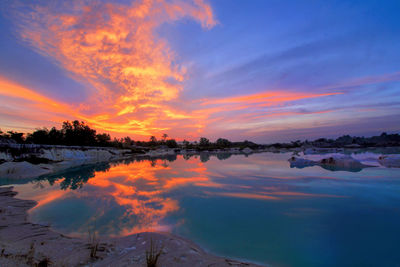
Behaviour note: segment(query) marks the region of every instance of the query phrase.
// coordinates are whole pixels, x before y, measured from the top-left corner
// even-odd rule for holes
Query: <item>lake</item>
[[[376,167],[364,169],[358,172],[336,171],[327,170],[317,166],[300,169],[291,168],[287,160],[292,154],[261,153],[248,156],[242,155],[219,154],[218,157],[205,154],[191,157],[175,156],[154,160],[144,159],[88,166],[21,184],[14,185],[19,198],[36,200],[39,204],[29,211],[30,221],[48,224],[57,231],[69,235],[87,237],[89,229],[95,229],[102,236],[122,236],[144,231],[167,231],[193,241],[205,249],[215,254],[275,266],[400,266],[400,169]]]

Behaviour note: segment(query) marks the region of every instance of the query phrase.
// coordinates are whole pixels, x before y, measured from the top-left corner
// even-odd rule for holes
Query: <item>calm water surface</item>
[[[35,199],[39,204],[30,211],[31,221],[50,224],[56,230],[69,235],[87,236],[88,228],[94,228],[103,236],[120,236],[143,231],[168,231],[192,240],[207,250],[219,255],[248,260],[274,266],[400,266],[400,169],[368,168],[359,172],[329,171],[316,166],[302,169],[291,169],[287,160],[291,154],[262,153],[249,156],[239,155],[219,155],[219,158],[206,156],[186,158],[179,156],[167,159],[134,161],[90,166],[18,185],[15,185],[20,198]]]

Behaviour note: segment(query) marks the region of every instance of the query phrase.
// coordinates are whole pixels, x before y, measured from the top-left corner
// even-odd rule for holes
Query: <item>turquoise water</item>
[[[223,154],[217,157],[204,155],[197,157],[185,158],[172,156],[167,159],[133,161],[90,166],[22,184],[15,185],[20,197],[38,201],[38,205],[30,211],[30,219],[35,222],[50,224],[54,229],[69,235],[88,236],[88,229],[94,229],[104,236],[120,236],[143,231],[167,231],[189,239],[215,254],[276,266],[400,266],[400,169],[390,169],[377,167],[364,169],[360,172],[330,171],[317,166],[301,169],[290,168],[287,160],[292,154],[280,154],[264,153],[247,156]]]

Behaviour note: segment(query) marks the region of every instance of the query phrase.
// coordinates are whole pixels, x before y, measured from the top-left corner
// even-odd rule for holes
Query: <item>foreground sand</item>
[[[14,198],[17,193],[10,187],[0,187],[0,266],[49,266],[68,266],[146,266],[146,253],[150,248],[150,243],[158,251],[162,251],[158,261],[158,266],[258,266],[250,264],[215,256],[207,253],[191,242],[166,233],[141,233],[119,238],[100,240],[95,257],[90,255],[95,242],[81,239],[68,237],[53,231],[47,226],[27,222],[27,211],[37,204],[33,201]]]

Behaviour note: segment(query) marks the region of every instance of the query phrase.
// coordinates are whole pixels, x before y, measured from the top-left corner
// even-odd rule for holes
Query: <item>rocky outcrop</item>
[[[28,162],[22,161],[24,162],[6,162],[0,165],[0,178],[11,179],[24,179],[32,177],[38,177],[42,175],[48,174],[54,171],[54,166],[47,164],[39,164],[35,165]]]
[[[288,160],[290,163],[290,167],[293,168],[302,168],[309,167],[317,165],[317,162],[315,161],[310,160],[293,156]]]
[[[17,179],[34,178],[39,176],[56,172],[69,168],[87,164],[91,164],[112,161],[131,157],[131,150],[125,149],[90,147],[47,146],[45,145],[29,145],[9,144],[6,146],[1,147],[0,158],[0,179]]]
[[[380,156],[378,160],[380,164],[386,167],[391,168],[400,168],[400,155],[398,154],[396,155],[384,155]]]
[[[13,161],[14,158],[13,157],[10,153],[2,152],[0,152],[0,161]]]
[[[342,171],[340,170],[346,171],[357,172],[362,170],[363,168],[370,167],[370,166],[362,164],[362,163],[355,159],[350,156],[344,155],[340,155],[342,156],[337,156],[325,158],[319,161],[318,165],[326,169],[333,171]]]
[[[155,157],[171,155],[175,155],[181,150],[177,149],[158,149],[154,150],[151,150],[144,154],[142,155],[144,156]]]
[[[53,161],[67,161],[65,160],[72,161],[106,161],[111,159],[114,155],[119,154],[119,150],[99,149],[91,149],[85,150],[73,149],[61,148],[63,149],[53,148],[51,149],[46,149],[42,150],[42,154],[41,157]]]
[[[303,158],[293,156],[289,160],[291,168],[301,168],[313,166],[319,166],[325,169],[332,171],[347,171],[356,172],[360,171],[364,168],[372,166],[363,164],[359,161],[347,155],[336,154],[319,160],[314,160]]]

